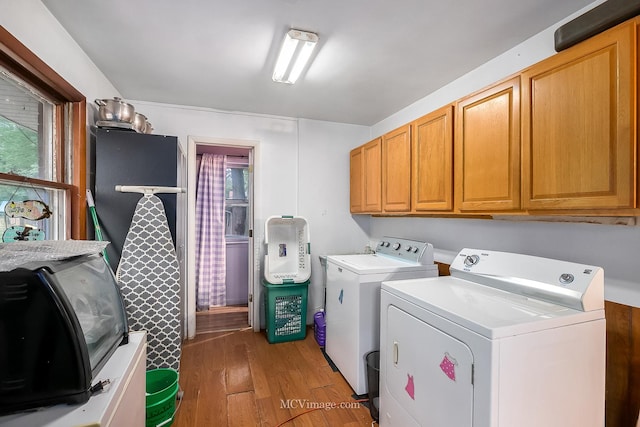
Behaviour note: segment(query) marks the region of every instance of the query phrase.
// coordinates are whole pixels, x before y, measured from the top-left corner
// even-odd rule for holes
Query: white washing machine
[[[365,354],[370,351],[379,349],[380,299],[381,282],[385,280],[398,280],[438,276],[438,269],[433,260],[433,246],[425,242],[391,237],[385,237],[378,243],[375,254],[327,255],[326,300],[326,334],[325,351],[355,392],[358,395],[367,393]]]
[[[605,334],[603,269],[597,267],[517,254],[463,248],[451,265],[451,275],[438,278],[383,282],[381,294],[380,420],[381,426],[478,427],[602,427],[604,423],[605,377]]]

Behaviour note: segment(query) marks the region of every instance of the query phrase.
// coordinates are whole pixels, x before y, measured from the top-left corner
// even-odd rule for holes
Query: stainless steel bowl
[[[144,133],[149,134],[151,134],[153,130],[152,124],[151,123],[147,121],[146,124]]]
[[[112,99],[96,99],[95,102],[100,107],[98,111],[98,120],[103,121],[110,121],[128,123],[133,123],[135,112],[134,106],[121,100],[121,98],[115,97]]]
[[[145,133],[147,120],[146,121],[146,116],[143,115],[139,113],[135,113],[134,115],[134,119],[132,123],[132,126],[135,131],[139,133]]]

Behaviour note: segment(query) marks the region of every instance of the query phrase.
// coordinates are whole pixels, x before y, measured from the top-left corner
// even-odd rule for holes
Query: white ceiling
[[[589,4],[591,0],[221,0],[41,0],[125,98],[155,102],[368,125],[376,123]],[[283,36],[291,28],[316,32],[320,39],[313,62],[295,85],[278,84],[271,81],[272,70]],[[102,94],[103,99],[115,94]]]

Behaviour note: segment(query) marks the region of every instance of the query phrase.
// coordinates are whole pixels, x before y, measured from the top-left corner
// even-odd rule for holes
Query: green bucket
[[[173,422],[176,404],[176,395],[179,389],[178,378],[178,372],[172,369],[162,368],[146,371],[146,427],[170,426]]]

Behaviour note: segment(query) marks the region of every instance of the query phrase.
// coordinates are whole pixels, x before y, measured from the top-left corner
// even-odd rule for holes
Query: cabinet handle
[[[394,340],[393,349],[393,361],[394,365],[396,365],[398,364],[399,354],[398,342],[395,342]]]

